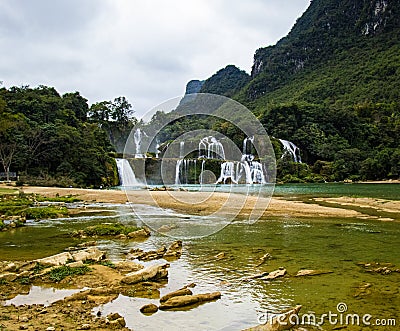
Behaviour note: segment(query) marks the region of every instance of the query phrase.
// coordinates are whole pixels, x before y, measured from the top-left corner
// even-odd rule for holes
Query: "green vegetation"
[[[34,219],[34,220],[60,217],[68,215],[68,209],[64,206],[34,206],[37,201],[43,202],[47,201],[56,202],[73,202],[78,200],[71,196],[62,197],[46,198],[42,196],[33,194],[29,195],[23,194],[15,195],[8,194],[0,196],[0,215],[4,215],[6,217],[18,216],[27,219]],[[14,223],[16,227],[23,225],[23,219],[15,219]],[[5,227],[4,222],[0,220],[0,230]]]
[[[87,266],[74,267],[64,266],[59,266],[61,267],[53,268],[48,274],[49,278],[53,281],[58,282],[69,276],[82,275],[83,275],[91,271],[91,269]]]
[[[105,102],[102,109],[98,103],[89,108],[87,101],[78,92],[61,95],[52,87],[40,86],[36,88],[22,87],[0,88],[0,164],[4,173],[11,171],[19,173],[19,185],[26,183],[35,185],[100,187],[113,186],[118,183],[115,159],[111,156],[115,150],[109,139],[109,132],[101,127],[111,128],[114,136],[120,131],[128,130],[133,124],[129,117],[131,111],[129,103],[123,98],[118,98],[112,102]]]
[[[118,223],[102,223],[104,224],[93,225],[95,226],[90,226],[84,229],[73,233],[72,235],[75,236],[83,234],[83,235],[90,236],[113,236],[121,234],[125,234],[126,235],[131,232],[133,232],[140,229],[134,226],[126,226],[122,224]]]

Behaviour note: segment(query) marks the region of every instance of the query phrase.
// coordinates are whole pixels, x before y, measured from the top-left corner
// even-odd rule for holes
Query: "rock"
[[[267,259],[270,259],[271,257],[272,256],[268,253],[264,254],[260,259],[260,262],[255,266],[258,267],[265,263]]]
[[[127,273],[131,272],[138,271],[144,268],[141,264],[131,261],[119,261],[114,263],[115,268],[119,271],[123,273]]]
[[[120,318],[124,318],[118,313],[112,313],[108,315],[107,314],[107,319],[110,321],[116,320]]]
[[[178,258],[181,256],[182,250],[182,242],[181,240],[177,240],[170,245],[164,255],[165,258],[169,258],[167,257],[174,258]]]
[[[41,259],[35,260],[38,263],[45,266],[57,266],[64,265],[66,264],[68,260],[73,260],[72,254],[68,252],[64,252],[58,254],[47,257]]]
[[[225,258],[226,256],[227,255],[223,252],[221,252],[219,253],[213,257],[219,260]]]
[[[29,321],[29,317],[24,315],[25,316],[20,316],[19,318],[19,322],[21,322],[25,323]]]
[[[55,331],[56,330],[55,327],[49,327],[45,330],[48,331]]]
[[[256,279],[264,277],[269,275],[269,273],[267,272],[261,272],[263,273],[256,274],[252,276],[251,276],[247,279]]]
[[[193,294],[191,290],[187,288],[183,288],[176,291],[172,292],[171,292],[167,294],[160,298],[160,301],[161,303],[166,301],[173,297],[182,296],[191,295]]]
[[[125,327],[126,324],[124,318],[120,315],[117,313],[112,313],[107,316],[108,324],[111,328],[118,328]]]
[[[118,235],[114,238],[124,240],[128,238],[125,234],[120,234]]]
[[[81,330],[90,330],[91,329],[91,325],[89,324],[82,324],[82,326],[78,329]]]
[[[243,330],[244,331],[274,331],[289,330],[295,326],[294,321],[299,320],[298,313],[302,306],[299,305],[289,310],[278,315],[266,316],[265,324]]]
[[[144,314],[152,314],[158,311],[158,307],[154,304],[148,304],[146,305],[145,305],[140,308],[140,312]]]
[[[19,328],[19,330],[28,330],[28,326],[24,325],[20,325]]]
[[[302,269],[304,270],[299,270],[295,276],[295,277],[308,276],[313,276],[325,274],[333,273],[333,271],[325,270],[316,270]]]
[[[7,264],[4,268],[3,271],[4,272],[16,272],[17,270],[17,266],[16,264],[12,262],[12,263]]]
[[[116,328],[117,329],[124,328],[126,326],[126,322],[125,322],[124,318],[121,317],[121,318],[109,322],[109,325],[112,329]]]
[[[88,242],[81,243],[76,246],[79,247],[87,247],[96,246],[97,244],[97,242],[95,241],[86,241]]]
[[[78,261],[76,262],[72,262],[67,264],[67,266],[71,267],[71,268],[84,266],[84,263],[82,261]]]
[[[100,251],[97,247],[89,247],[89,248],[77,252],[72,254],[73,259],[77,262],[81,261],[83,262],[87,260],[92,260],[97,262],[105,258],[105,253],[104,251]]]
[[[171,298],[164,302],[160,305],[159,309],[164,310],[181,307],[187,306],[200,303],[205,302],[216,300],[220,298],[222,293],[218,292],[212,292],[214,293],[209,293],[192,295],[176,296]]]
[[[4,281],[11,282],[15,281],[17,278],[18,277],[16,273],[2,273],[4,274],[0,274],[0,280]]]
[[[273,280],[277,278],[283,277],[287,272],[287,270],[283,268],[281,269],[280,269],[270,272],[268,275],[261,278],[263,280]]]
[[[150,236],[150,231],[146,228],[142,228],[144,229],[141,229],[128,233],[127,236],[129,239],[141,239],[146,238]]]
[[[166,264],[162,265],[156,265],[147,267],[135,272],[128,273],[125,277],[121,279],[121,283],[128,284],[134,284],[140,282],[151,280],[157,280],[165,278],[169,277],[168,276],[168,272],[167,268],[169,267],[169,264]]]

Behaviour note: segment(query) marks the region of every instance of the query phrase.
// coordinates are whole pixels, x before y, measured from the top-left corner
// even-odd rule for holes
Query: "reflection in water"
[[[33,304],[43,305],[46,307],[57,301],[61,300],[69,296],[82,291],[86,290],[86,288],[80,289],[57,289],[50,287],[32,286],[29,293],[25,295],[18,295],[12,299],[5,301],[4,305],[12,305],[16,306],[27,305],[35,305]]]

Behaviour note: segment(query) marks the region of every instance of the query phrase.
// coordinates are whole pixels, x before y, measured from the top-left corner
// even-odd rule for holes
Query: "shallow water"
[[[95,308],[93,312],[102,311],[103,316],[116,311],[125,317],[127,326],[135,330],[179,330],[237,330],[256,325],[258,316],[268,311],[278,311],[299,304],[303,305],[302,312],[314,311],[317,316],[330,311],[337,313],[337,303],[347,303],[348,313],[371,314],[375,318],[396,318],[400,324],[400,296],[399,291],[400,273],[385,275],[367,273],[356,263],[361,262],[390,262],[400,269],[400,228],[398,223],[391,222],[363,221],[355,219],[324,219],[300,220],[288,218],[262,220],[252,225],[238,221],[231,224],[219,232],[207,237],[184,241],[183,255],[180,259],[171,263],[168,284],[160,290],[162,295],[193,282],[197,284],[193,293],[221,291],[222,299],[183,311],[160,311],[151,316],[142,315],[138,310],[141,306],[152,302],[158,304],[157,300],[121,296],[111,303]],[[80,241],[67,236],[70,231],[103,222],[121,222],[135,225],[138,221],[129,206],[93,205],[94,210],[105,209],[102,213],[92,214],[89,207],[87,213],[74,218],[34,222],[25,227],[0,233],[0,256],[5,260],[35,259],[57,253],[69,246],[75,245]],[[100,248],[107,250],[109,259],[124,259],[124,252],[133,247],[149,250],[172,243],[172,238],[156,234],[143,243],[117,240],[98,240]],[[280,266],[287,269],[289,276],[269,282],[258,279],[248,279],[253,275],[278,269]],[[317,269],[332,270],[332,274],[300,278],[292,277],[299,269]],[[163,220],[165,212],[152,207],[141,206],[150,218]],[[357,288],[367,283],[371,284],[368,295],[355,297]],[[267,252],[273,257],[258,267],[260,258]],[[215,255],[225,252],[226,258],[218,260]],[[324,329],[330,330],[334,326],[324,325]],[[389,327],[378,330],[396,330]],[[352,331],[362,327],[351,327]],[[178,214],[184,219],[186,215]]]

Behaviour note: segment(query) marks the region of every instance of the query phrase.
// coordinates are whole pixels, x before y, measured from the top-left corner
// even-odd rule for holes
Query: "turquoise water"
[[[105,314],[116,311],[125,317],[128,327],[134,330],[182,330],[238,330],[258,324],[257,319],[261,314],[271,311],[276,312],[300,303],[303,313],[311,311],[319,316],[330,311],[337,313],[337,304],[346,303],[349,313],[370,314],[375,318],[395,318],[400,324],[400,296],[399,291],[400,273],[394,272],[388,275],[368,273],[356,263],[363,262],[391,263],[400,269],[400,228],[398,223],[351,219],[322,219],[298,220],[294,218],[277,218],[257,222],[252,225],[236,221],[219,232],[207,237],[183,241],[183,256],[170,264],[168,284],[160,290],[162,295],[192,282],[196,282],[195,293],[218,291],[222,293],[222,299],[184,311],[160,311],[151,316],[144,316],[138,311],[141,306],[151,302],[158,304],[157,300],[121,296],[113,302],[94,309],[95,314],[99,309]],[[75,245],[78,241],[67,236],[70,231],[103,222],[120,222],[134,224],[138,221],[134,213],[125,205],[116,206],[96,205],[93,209],[104,209],[102,213],[94,215],[90,213],[73,218],[35,222],[26,227],[0,233],[0,257],[9,260],[32,259],[58,253],[68,246]],[[143,243],[117,240],[98,240],[99,246],[107,251],[109,258],[116,260],[124,258],[124,252],[134,247],[150,250],[170,243],[175,239],[155,234]],[[287,277],[268,282],[260,279],[250,279],[254,274],[273,271],[281,267],[287,268]],[[297,278],[293,276],[301,269],[328,269],[334,273],[312,277]],[[396,327],[372,327],[350,326],[347,330],[397,330]],[[364,284],[370,284],[367,293],[355,296]],[[148,209],[153,218],[165,216],[153,208]],[[272,258],[258,266],[261,257],[268,252]],[[221,252],[225,253],[225,258],[219,260],[215,256]],[[334,326],[325,324],[323,329],[332,330]],[[296,186],[295,190],[300,190],[300,186]],[[335,188],[336,195],[339,189]]]
[[[373,183],[320,183],[316,184],[279,184],[275,185],[274,194],[276,196],[304,196],[323,197],[342,196],[365,197],[389,199],[400,200],[400,183]]]

